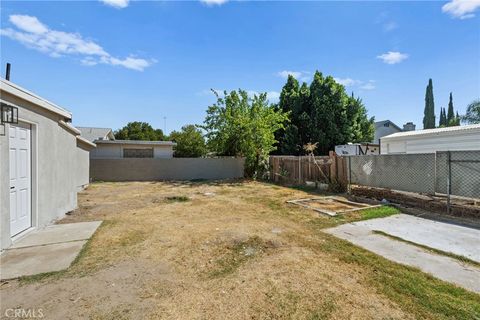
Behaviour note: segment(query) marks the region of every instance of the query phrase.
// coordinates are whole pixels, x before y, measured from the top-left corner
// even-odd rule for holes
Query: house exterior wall
[[[380,140],[381,138],[394,133],[401,132],[401,130],[400,130],[391,124],[390,125],[389,127],[380,126],[375,129],[374,140],[371,142],[375,144],[380,144]]]
[[[61,216],[77,207],[77,191],[88,179],[88,158],[86,148],[81,150],[77,146],[76,136],[58,123],[63,117],[50,111],[40,108],[34,104],[2,90],[0,94],[1,99],[18,107],[19,121],[31,124],[32,142],[32,226],[37,227],[45,226]],[[0,136],[0,204],[1,238],[0,249],[4,249],[11,245],[10,228],[9,177],[9,149],[8,124],[5,124],[5,135]]]
[[[173,146],[154,145],[132,144],[104,144],[99,142],[96,149],[92,150],[90,154],[91,159],[114,159],[123,158],[123,149],[127,148],[138,149],[153,148],[153,154],[154,158],[173,158]]]
[[[405,153],[407,154],[424,153],[434,153],[437,151],[455,151],[480,150],[480,128],[477,130],[473,130],[454,132],[441,132],[434,135],[425,135],[385,138],[381,139],[381,154]]]
[[[90,180],[89,174],[90,160],[90,147],[85,145],[77,140],[76,156],[77,162],[77,167],[75,171],[76,173],[76,179],[77,191],[81,191],[89,184]]]

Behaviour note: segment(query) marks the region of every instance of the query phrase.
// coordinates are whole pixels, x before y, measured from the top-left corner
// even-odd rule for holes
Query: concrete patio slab
[[[0,279],[4,280],[17,278],[23,276],[33,275],[48,272],[59,271],[68,268],[74,260],[87,240],[77,241],[39,246],[34,246],[26,248],[7,250],[0,258]]]
[[[5,280],[48,272],[60,271],[69,267],[87,241],[93,234],[102,222],[100,221],[53,225],[42,229],[30,232],[23,237],[14,242],[12,246],[3,252],[0,258],[0,280]]]
[[[480,236],[480,230],[448,223],[431,220],[404,214],[399,214],[385,218],[360,221],[354,224],[367,227],[371,230],[377,230],[382,231],[390,235],[398,237],[408,241],[423,245],[446,252],[448,252],[463,256],[475,261],[480,262],[480,250],[479,246]]]
[[[9,247],[9,250],[27,247],[51,244],[73,241],[84,240],[89,239],[100,225],[103,221],[94,221],[90,222],[84,222],[65,224],[61,224],[53,225],[37,230],[31,232],[14,242],[12,246]]]
[[[470,265],[449,257],[435,254],[416,246],[373,233],[371,229],[363,223],[358,222],[344,225],[330,229],[327,229],[326,232],[355,244],[395,262],[415,267],[440,279],[457,285],[480,294],[480,268]]]

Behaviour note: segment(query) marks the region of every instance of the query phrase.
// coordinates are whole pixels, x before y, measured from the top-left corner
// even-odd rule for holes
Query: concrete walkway
[[[456,259],[433,253],[419,247],[371,232],[376,229],[397,237],[444,251],[466,256],[473,260],[478,261],[478,241],[480,237],[480,231],[475,229],[433,221],[407,215],[402,214],[385,218],[368,220],[342,225],[331,229],[327,229],[326,232],[346,240],[393,261],[418,268],[425,272],[445,281],[450,282],[480,294],[480,268],[462,262]]]
[[[59,271],[68,268],[77,256],[84,245],[100,225],[102,221],[95,221],[91,222],[87,222],[53,225],[37,230],[31,232],[14,242],[12,246],[3,252],[0,258],[0,280],[5,280],[48,272]]]

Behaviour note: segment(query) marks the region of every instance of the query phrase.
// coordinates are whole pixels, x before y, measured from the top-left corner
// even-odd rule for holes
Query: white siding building
[[[395,133],[384,137],[380,139],[381,150],[381,154],[401,154],[424,153],[434,153],[438,151],[451,151],[474,150],[480,150],[480,124],[461,126],[421,130]]]

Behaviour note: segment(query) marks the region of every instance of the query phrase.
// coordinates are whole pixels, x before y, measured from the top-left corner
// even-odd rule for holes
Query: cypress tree
[[[440,113],[439,123],[439,127],[445,127],[446,125],[446,120],[445,109],[443,108],[441,108]]]
[[[451,126],[455,125],[456,121],[454,111],[453,102],[452,93],[450,93],[449,100],[447,117],[447,121],[446,122],[447,126]]]
[[[435,120],[434,105],[433,88],[433,84],[432,79],[429,79],[429,82],[426,88],[425,101],[425,105],[423,123],[424,129],[436,128],[435,127]]]

